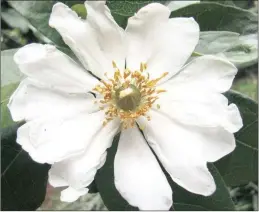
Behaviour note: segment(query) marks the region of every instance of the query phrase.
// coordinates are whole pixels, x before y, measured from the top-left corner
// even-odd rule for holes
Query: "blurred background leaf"
[[[12,120],[11,116],[7,107],[8,102],[10,97],[15,90],[19,84],[19,83],[24,77],[22,73],[19,70],[17,66],[14,62],[13,60],[13,56],[17,50],[18,49],[11,49],[9,50],[5,50],[1,52],[1,127],[6,127],[14,123]]]
[[[50,166],[46,164],[39,164],[33,161],[29,155],[23,150],[22,150],[20,145],[16,143],[16,132],[18,128],[22,124],[16,124],[11,127],[1,129],[1,194],[1,209],[4,210],[26,210],[24,211],[34,210],[39,207],[42,203],[45,197],[48,172]]]

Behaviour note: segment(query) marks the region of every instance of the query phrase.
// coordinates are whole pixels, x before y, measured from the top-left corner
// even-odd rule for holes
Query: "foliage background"
[[[49,42],[47,38],[43,36],[19,14],[5,1],[1,1],[2,12],[1,15],[1,51],[3,50],[21,47],[29,43],[35,42],[40,43],[44,43]],[[44,203],[38,210],[50,210],[48,209],[57,210],[107,210],[98,194],[88,194],[83,197],[74,203],[61,203],[59,200],[60,191],[58,189],[54,189],[48,186],[46,197]],[[258,189],[257,182],[251,182],[246,185],[238,187],[230,187],[229,190],[237,210],[258,210]],[[240,70],[233,85],[232,89],[247,95],[256,101],[258,101],[257,85],[258,83],[258,64],[248,68]],[[257,1],[242,1],[246,3],[242,6],[257,13]]]

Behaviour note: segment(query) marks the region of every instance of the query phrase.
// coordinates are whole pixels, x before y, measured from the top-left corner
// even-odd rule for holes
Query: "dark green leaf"
[[[157,1],[152,0],[148,0],[140,1],[136,0],[132,1],[116,1],[108,0],[107,3],[107,5],[111,11],[113,13],[124,16],[128,17],[132,16],[141,8],[148,4]]]
[[[236,32],[242,35],[256,33],[257,31],[258,16],[256,14],[246,10],[235,7],[212,2],[203,3],[190,5],[172,12],[170,17],[193,17],[199,24],[201,31],[229,31]]]
[[[217,185],[217,189],[215,193],[210,197],[206,197],[194,194],[187,191],[176,184],[171,180],[167,173],[165,173],[173,191],[174,209],[179,210],[233,210],[234,208],[233,204],[228,191],[223,180],[220,175],[216,168],[211,164],[209,164],[209,168],[214,178]],[[96,182],[98,189],[106,207],[110,210],[137,210],[137,208],[130,206],[123,198],[116,189],[114,182],[114,159],[116,152],[119,139],[119,135],[115,137],[112,147],[108,150],[108,154],[106,162],[102,168],[98,172],[96,176]]]
[[[244,0],[200,0],[203,2],[216,2],[222,4],[233,6],[239,7],[244,9],[248,9],[252,7],[254,3],[252,2],[254,1]]]
[[[48,172],[50,166],[45,164],[41,164],[34,162],[26,152],[21,149],[21,146],[16,143],[16,134],[18,127],[22,124],[17,124],[10,127],[1,129],[1,192],[1,210],[36,210],[41,204],[44,200],[45,196]]]
[[[95,193],[99,192],[96,185],[95,180],[87,187],[89,189],[88,193]]]
[[[116,22],[123,28],[125,28],[126,27],[128,18],[132,16],[141,8],[150,3],[154,2],[158,2],[163,3],[167,1],[162,1],[147,0],[141,1],[137,0],[131,1],[116,1],[108,0],[107,3],[107,5],[111,11],[112,14]]]
[[[219,169],[225,181],[228,186],[238,186],[242,184],[245,184],[251,181],[258,181],[258,104],[254,101],[247,97],[237,92],[231,91],[226,93],[230,103],[236,104],[240,110],[243,121],[243,126],[241,130],[235,134],[236,142],[236,149],[229,155],[225,158],[228,158],[228,165],[226,170],[222,172],[222,163]],[[223,158],[215,164],[217,167],[221,160],[227,160]]]

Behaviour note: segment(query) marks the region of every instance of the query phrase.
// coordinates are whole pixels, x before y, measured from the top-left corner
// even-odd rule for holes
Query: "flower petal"
[[[154,150],[159,159],[174,181],[188,191],[206,196],[211,195],[216,189],[214,180],[207,168],[206,161],[211,161],[219,158],[223,156],[228,152],[229,154],[230,147],[226,150],[223,148],[230,146],[232,151],[235,143],[234,136],[231,134],[221,129],[212,128],[211,130],[205,129],[192,128],[187,126],[183,126],[171,120],[167,117],[154,111],[150,113],[152,121],[148,122],[143,118],[139,119],[138,121],[141,127],[144,128],[144,134],[150,145]],[[163,127],[160,126],[162,122]]]
[[[65,189],[61,192],[61,195],[60,200],[64,202],[72,202],[76,201],[79,197],[84,195],[88,193],[89,189],[85,188],[80,189],[76,190],[78,189],[74,189],[71,187],[69,187]]]
[[[160,95],[157,102],[160,106],[159,111],[174,120],[182,123],[186,125],[196,126],[201,127],[222,127],[232,133],[236,132],[243,126],[241,116],[237,107],[233,104],[228,105],[228,99],[222,94],[210,92],[202,90],[197,90],[189,88],[185,84],[177,87],[172,88],[169,86],[166,92]]]
[[[64,117],[69,116],[83,112],[91,112],[99,110],[94,103],[95,99],[93,95],[89,94],[69,94],[47,88],[36,86],[34,82],[27,78],[28,79],[23,80],[10,98],[8,106],[14,121],[28,120],[32,120],[38,118]]]
[[[52,45],[48,45],[38,44],[32,43],[25,46],[18,50],[14,56],[14,60],[19,67],[22,72],[29,77],[35,80],[40,84],[45,84],[52,88],[64,91],[68,93],[85,93],[92,89],[99,81],[93,77],[76,64],[73,60],[58,50]]]
[[[102,122],[104,119],[104,115],[103,111],[99,111],[94,113],[89,114],[85,113],[78,114],[74,116],[62,118],[45,118],[33,120],[28,122],[22,126],[18,129],[17,138],[17,143],[19,143],[25,151],[27,151],[30,155],[36,162],[43,163],[49,163],[51,164],[82,153],[86,150],[87,147],[96,136],[98,136],[99,132],[102,128]]]
[[[185,63],[192,53],[199,39],[199,27],[193,18],[175,18],[169,19],[170,11],[167,7],[157,3],[152,3],[139,10],[135,16],[129,18],[126,30],[126,34],[128,45],[127,62],[127,67],[134,70],[139,68],[141,62],[147,62],[147,70],[152,78],[160,77],[165,72],[169,72],[168,78],[178,72]]]
[[[124,39],[124,31],[116,22],[111,14],[110,9],[105,5],[106,1],[85,1],[85,5],[87,9],[87,20],[96,31],[96,35],[98,36],[98,40],[102,50],[110,61],[115,61],[117,65],[120,69],[124,70],[125,66],[126,51],[126,47]]]
[[[232,87],[233,80],[237,72],[237,68],[231,63],[225,59],[215,56],[209,55],[205,55],[207,56],[203,56],[196,58],[198,59],[193,60],[188,64],[175,76],[170,79],[166,84],[170,84],[172,89],[181,85],[186,86],[185,90],[186,89],[192,90],[193,92],[197,91],[206,90],[222,93],[230,89],[231,85]]]
[[[89,145],[85,151],[80,155],[73,157],[67,159],[57,163],[53,164],[49,172],[49,182],[52,186],[57,187],[68,185],[74,188],[79,189],[83,188],[89,185],[93,180],[98,169],[102,167],[105,162],[106,158],[106,149],[110,147],[112,143],[114,137],[118,130],[119,126],[119,120],[115,120],[110,122],[104,127],[99,130],[95,137],[91,140]]]
[[[136,206],[141,210],[168,210],[172,205],[172,192],[166,178],[154,156],[148,146],[144,138],[136,127],[122,131],[119,142],[117,152],[115,158],[114,170],[115,174],[115,185],[120,193],[131,205]]]
[[[113,73],[112,60],[119,60],[118,63],[122,65],[121,59],[125,60],[124,53],[119,58],[118,56],[121,52],[122,46],[121,39],[121,30],[111,17],[109,9],[101,2],[97,3],[86,2],[88,16],[86,20],[79,18],[76,13],[64,4],[59,2],[54,5],[52,11],[49,22],[49,25],[57,30],[61,35],[65,43],[72,49],[84,66],[87,69],[100,78],[104,79],[104,72]]]

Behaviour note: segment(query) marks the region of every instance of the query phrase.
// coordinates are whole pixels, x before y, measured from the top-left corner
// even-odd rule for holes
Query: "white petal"
[[[94,86],[98,83],[98,80],[93,77],[76,64],[73,60],[58,50],[52,45],[48,45],[38,44],[32,43],[25,46],[18,50],[14,56],[14,60],[24,74],[37,81],[42,84],[48,85],[50,88],[61,90],[70,93],[84,93],[92,90]]]
[[[234,139],[233,135],[223,130],[211,128],[213,130],[204,130],[181,125],[171,120],[167,117],[152,110],[151,116],[151,120],[149,123],[142,118],[139,121],[140,126],[144,127],[144,134],[150,145],[154,150],[159,159],[174,181],[181,186],[191,192],[207,196],[212,194],[216,189],[214,180],[206,166],[206,162],[219,156],[223,156],[226,151],[223,147],[233,147]]]
[[[57,163],[53,164],[49,172],[49,182],[52,186],[57,187],[68,185],[78,189],[83,188],[87,186],[92,182],[97,171],[101,167],[102,167],[105,162],[106,158],[106,149],[110,147],[112,143],[114,137],[118,130],[119,126],[119,120],[115,120],[110,122],[104,127],[100,129],[96,135],[91,141],[89,145],[86,150],[82,154]]]
[[[99,132],[102,128],[102,122],[104,119],[104,113],[101,111],[89,114],[85,113],[70,116],[72,117],[57,118],[49,119],[50,118],[37,119],[33,121],[29,121],[18,129],[17,138],[17,143],[19,143],[25,151],[27,151],[34,160],[40,163],[49,163],[51,164],[79,154],[84,152],[93,139],[97,136]]]
[[[242,121],[241,116],[238,109],[234,104],[228,105],[228,100],[223,94],[210,92],[206,90],[198,90],[192,89],[184,85],[177,86],[179,87],[174,86],[173,88],[169,86],[166,92],[160,95],[157,102],[160,106],[159,112],[164,114],[172,119],[187,125],[202,127],[222,127],[232,133],[237,132],[242,126]]]
[[[114,170],[115,174],[115,186],[123,197],[132,205],[137,207],[141,210],[168,210],[172,204],[172,192],[167,180],[158,163],[155,157],[149,148],[144,138],[139,131],[136,127],[122,131],[119,142],[117,152],[115,158]]]
[[[49,172],[48,181],[51,186],[56,187],[62,187],[67,186],[69,185],[67,181],[64,179],[54,174],[52,174],[51,170],[53,169],[50,169]]]
[[[193,18],[175,18],[169,19],[170,11],[167,7],[157,3],[152,3],[139,10],[135,16],[129,18],[128,25],[126,29],[126,33],[128,45],[127,59],[126,60],[127,67],[134,70],[139,68],[141,62],[147,62],[147,70],[152,78],[160,77],[165,72],[169,72],[168,77],[177,73],[187,60],[192,53],[199,39],[199,27]]]
[[[121,46],[120,37],[120,29],[111,19],[108,8],[101,3],[86,3],[87,7],[87,13],[90,12],[86,20],[79,18],[76,13],[63,3],[56,3],[53,7],[49,22],[50,26],[55,28],[61,35],[65,43],[73,50],[84,66],[94,74],[100,78],[104,78],[104,72],[113,73],[112,61],[111,58],[118,60],[118,56],[120,53]],[[122,54],[118,62],[121,63],[120,59],[125,55]],[[107,44],[111,41],[112,48]],[[109,36],[102,34],[103,33],[109,33]],[[117,38],[116,46],[113,45]],[[105,14],[104,14],[100,11],[105,11]],[[91,7],[95,5],[95,8]],[[90,21],[87,21],[89,17]]]
[[[177,137],[177,140],[189,149],[190,145],[194,155],[200,155],[203,161],[214,162],[218,160],[228,154],[234,150],[236,145],[234,135],[221,127],[203,128],[205,127],[191,126],[186,124],[180,123],[171,119],[170,114],[164,114],[152,111],[152,119],[150,123],[150,128],[155,127],[156,122],[167,123],[168,127],[162,130],[166,135],[170,134],[169,138]]]
[[[102,50],[110,61],[114,60],[120,69],[124,70],[125,66],[126,48],[124,37],[124,31],[116,22],[111,14],[110,9],[105,5],[105,1],[85,1],[85,5],[87,9],[87,20],[96,31],[96,35],[98,36],[98,40]]]
[[[225,59],[218,57],[210,55],[205,55],[207,56],[202,56],[192,61],[184,67],[183,67],[182,71],[175,76],[170,79],[167,83],[171,85],[171,89],[178,86],[183,85],[194,92],[198,90],[206,90],[218,92],[222,93],[230,89],[234,78],[237,72],[237,68],[231,63]]]
[[[233,133],[238,131],[243,127],[243,123],[241,115],[238,108],[235,104],[234,105],[233,103],[228,106],[228,111],[227,115],[228,115],[227,119],[230,120],[231,120],[232,127],[231,130],[227,130],[230,132],[234,132]]]
[[[88,193],[89,189],[85,188],[80,189],[76,190],[78,189],[74,189],[71,187],[69,187],[65,189],[61,192],[61,195],[60,200],[64,202],[72,202],[76,201],[79,197],[84,195]]]
[[[69,94],[63,93],[59,91],[37,86],[28,78],[22,81],[16,90],[10,98],[8,106],[14,121],[28,120],[32,120],[38,118],[47,118],[71,116],[71,115],[80,113],[81,112],[91,112],[99,110],[94,103],[95,99],[93,95],[89,94]]]

